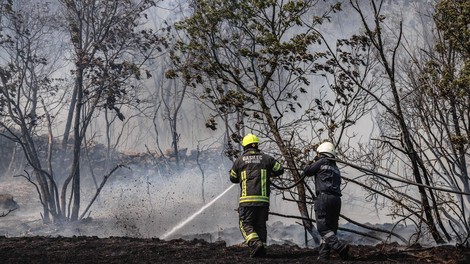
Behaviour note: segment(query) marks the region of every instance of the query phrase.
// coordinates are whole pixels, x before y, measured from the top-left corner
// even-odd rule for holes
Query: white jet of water
[[[162,236],[159,238],[164,239],[165,239],[176,231],[184,226],[193,219],[200,214],[206,209],[209,207],[219,199],[232,188],[237,185],[234,184],[230,186],[223,192],[221,194],[205,205],[199,210],[185,220],[180,223],[174,227],[170,231],[166,233]]]

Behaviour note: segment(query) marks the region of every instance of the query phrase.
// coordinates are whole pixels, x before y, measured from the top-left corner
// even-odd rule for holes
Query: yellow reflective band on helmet
[[[246,187],[246,171],[242,171],[241,176],[241,196],[246,196],[247,192]]]
[[[273,168],[273,171],[277,171],[281,168],[281,164],[278,162],[276,162]]]
[[[267,196],[267,171],[264,169],[262,169],[261,172],[261,195],[265,197]]]
[[[260,202],[269,203],[269,197],[265,196],[243,196],[241,197],[240,198],[240,203]]]

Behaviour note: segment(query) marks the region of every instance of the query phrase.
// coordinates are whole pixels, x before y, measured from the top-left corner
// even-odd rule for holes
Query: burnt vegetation
[[[325,139],[335,144],[345,183],[344,193],[358,189],[362,202],[393,219],[393,225],[378,227],[343,214],[342,220],[356,228],[342,227],[341,231],[370,239],[375,246],[353,245],[352,259],[363,262],[456,263],[470,261],[464,253],[470,245],[470,180],[468,170],[470,127],[468,100],[470,95],[470,9],[466,0],[414,1],[370,1],[344,0],[335,2],[311,0],[300,1],[202,0],[175,1],[141,0],[104,1],[59,0],[51,1],[2,0],[0,7],[0,180],[7,181],[20,178],[31,187],[40,207],[39,218],[47,228],[75,227],[93,222],[92,206],[108,183],[139,175],[163,175],[167,180],[189,169],[197,179],[200,198],[206,203],[207,183],[240,153],[240,139],[248,132],[256,133],[263,140],[262,148],[282,161],[287,173],[274,182],[273,194],[299,211],[294,216],[272,211],[278,216],[293,219],[305,229],[305,244],[320,243],[312,216],[315,194],[310,180],[301,176],[302,167],[312,161],[313,150]],[[199,240],[170,240],[130,238],[64,237],[36,237],[14,238],[1,237],[0,242],[0,259],[12,263],[20,262],[20,254],[31,262],[73,262],[82,259],[91,262],[119,262],[127,258],[128,262],[247,262],[243,246],[227,246],[222,242],[210,243]],[[255,262],[313,262],[317,249],[283,245],[271,245],[268,259]],[[15,194],[3,193],[0,223],[20,212],[22,205],[15,202]],[[399,226],[410,226],[414,232],[406,235],[396,232]],[[158,20],[162,8],[175,11],[164,20]],[[331,39],[338,25],[348,25],[345,31]]]

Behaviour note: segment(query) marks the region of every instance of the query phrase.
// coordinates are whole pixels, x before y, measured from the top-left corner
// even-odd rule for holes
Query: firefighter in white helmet
[[[349,258],[349,245],[339,241],[337,235],[339,216],[341,208],[341,176],[340,171],[334,160],[327,158],[336,158],[336,152],[333,144],[329,142],[324,142],[317,147],[317,155],[315,158],[315,162],[305,167],[303,173],[307,176],[315,176],[315,190],[317,197],[314,206],[317,228],[322,238],[322,244],[320,245],[319,260],[325,260],[329,259],[331,249],[337,251],[341,258],[345,260]]]
[[[267,234],[266,223],[268,219],[270,196],[270,178],[276,176],[283,174],[284,170],[280,163],[275,158],[261,152],[258,147],[259,143],[258,137],[253,134],[248,134],[243,139],[242,144],[244,151],[242,155],[236,159],[230,171],[230,178],[231,182],[240,184],[239,217],[239,226],[246,243],[251,249],[250,257],[262,257],[266,255],[266,250]]]

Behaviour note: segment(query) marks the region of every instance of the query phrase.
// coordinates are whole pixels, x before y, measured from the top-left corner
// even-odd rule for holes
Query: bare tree
[[[37,188],[43,205],[43,216],[45,222],[49,222],[51,214],[54,218],[60,214],[60,210],[57,206],[58,198],[57,186],[53,180],[53,175],[50,165],[50,148],[47,148],[47,144],[39,144],[41,133],[50,133],[50,127],[51,113],[59,110],[62,102],[63,93],[59,91],[57,85],[61,82],[55,82],[52,75],[57,68],[57,62],[52,55],[49,61],[44,57],[51,51],[44,47],[56,47],[56,52],[60,52],[59,46],[53,41],[57,39],[55,29],[58,24],[53,12],[47,13],[43,12],[50,6],[36,3],[26,3],[18,0],[14,5],[2,5],[2,43],[1,48],[4,55],[1,63],[0,76],[2,88],[0,98],[2,105],[1,113],[2,119],[0,123],[3,136],[20,145],[29,164],[33,169],[37,184]],[[27,178],[31,180],[28,173]],[[49,146],[53,143],[49,141]]]
[[[414,91],[406,98],[407,106],[406,111],[412,121],[416,144],[421,147],[420,156],[433,178],[433,185],[441,182],[450,189],[470,193],[470,179],[468,173],[468,136],[470,131],[468,101],[470,95],[467,88],[468,80],[468,61],[470,57],[470,53],[467,48],[469,41],[465,35],[461,35],[461,31],[469,30],[467,26],[469,22],[467,15],[470,10],[461,2],[441,1],[437,6],[434,14],[435,32],[427,48],[410,54],[413,59],[407,70],[409,85]],[[470,195],[459,194],[454,196],[441,192],[436,192],[437,202],[442,213],[442,218],[447,218],[457,240],[461,242],[468,238],[470,231],[468,211],[470,204]]]
[[[369,178],[369,185],[376,194],[383,194],[395,204],[392,208],[393,215],[403,221],[413,221],[418,228],[417,239],[423,230],[428,230],[433,239],[438,243],[453,240],[449,230],[456,229],[443,222],[447,217],[453,226],[457,223],[460,229],[469,230],[461,198],[460,206],[456,206],[449,195],[432,188],[445,183],[452,191],[468,184],[467,168],[465,160],[466,144],[460,140],[466,133],[467,114],[461,100],[466,101],[465,94],[459,93],[458,86],[451,87],[459,64],[455,51],[445,38],[437,39],[436,45],[429,45],[427,50],[413,45],[423,41],[415,39],[408,39],[403,26],[403,20],[394,25],[384,11],[386,5],[384,1],[371,1],[367,4],[363,2],[350,0],[350,5],[360,17],[365,32],[340,41],[335,53],[331,48],[332,62],[348,80],[374,98],[378,107],[377,123],[380,133],[372,139],[378,143],[357,152],[354,161],[374,171],[383,170],[415,183],[419,196],[408,195],[406,191],[411,185],[398,185],[389,180]],[[350,69],[365,69],[371,65],[365,61],[375,62],[374,72],[365,78],[358,78],[358,74]],[[362,52],[358,54],[351,54],[350,48],[361,48]],[[419,48],[423,51],[421,57],[417,57]],[[457,215],[460,220],[456,221],[451,214]],[[404,64],[403,60],[414,62]],[[366,50],[373,51],[366,54]]]
[[[144,12],[155,4],[154,1],[75,1],[63,0],[66,10],[66,18],[72,44],[74,48],[74,54],[75,68],[74,72],[75,84],[72,101],[76,102],[73,110],[73,161],[71,171],[63,186],[61,196],[61,205],[65,208],[67,184],[72,183],[71,192],[73,200],[70,219],[77,220],[80,204],[80,154],[82,143],[87,131],[88,126],[94,115],[101,108],[107,108],[114,111],[119,119],[124,120],[124,116],[116,104],[123,98],[127,98],[129,90],[136,89],[131,80],[151,77],[148,71],[142,73],[141,69],[144,64],[155,52],[163,40],[151,29],[141,28],[138,32],[136,29],[145,22]]]
[[[182,108],[185,97],[186,99],[187,84],[183,83],[176,79],[166,79],[168,80],[159,87],[157,87],[161,89],[160,93],[162,97],[161,100],[163,108],[162,117],[167,122],[169,129],[171,137],[171,142],[172,154],[176,160],[176,166],[179,167],[180,165],[180,154],[179,147],[180,134],[178,130],[179,119],[182,114]],[[167,66],[163,69],[171,68],[171,64],[165,63]]]
[[[141,80],[151,76],[144,68],[144,63],[162,49],[161,45],[165,43],[164,38],[155,30],[145,27],[145,11],[155,6],[154,1],[71,1],[63,0],[60,5],[27,2],[27,6],[21,0],[2,8],[2,52],[6,55],[2,61],[0,70],[1,92],[0,99],[2,103],[1,116],[2,135],[18,143],[22,148],[31,169],[25,170],[24,176],[36,186],[43,208],[44,222],[49,223],[51,216],[54,222],[65,220],[74,221],[85,215],[79,215],[80,205],[82,151],[88,144],[86,137],[94,137],[89,128],[91,123],[103,112],[112,111],[113,117],[124,122],[123,105],[134,106],[139,104],[138,91]],[[63,147],[67,147],[69,140],[69,130],[73,130],[72,139],[72,153],[73,157],[70,170],[67,164],[53,165],[53,161],[65,157],[65,152],[59,153],[55,152],[58,136],[53,134],[60,122],[59,118],[69,98],[71,102],[63,140]],[[59,72],[54,60],[55,56],[66,57],[59,54],[60,45],[71,45],[73,62],[72,77],[75,85],[70,91],[66,89],[66,72]],[[65,41],[63,37],[64,27],[70,35],[70,42]],[[56,77],[61,73],[64,78],[54,79],[50,76],[54,73]],[[68,177],[62,182],[62,177],[56,177],[68,172]],[[52,41],[64,40],[58,44]],[[63,17],[60,11],[66,11]],[[48,47],[55,49],[53,53]]]

